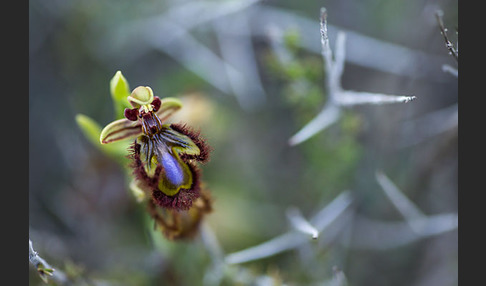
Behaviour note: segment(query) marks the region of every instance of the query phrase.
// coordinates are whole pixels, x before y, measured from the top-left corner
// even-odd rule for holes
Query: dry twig
[[[447,35],[447,28],[445,28],[442,18],[443,14],[443,11],[439,10],[435,13],[435,15],[442,35],[443,35],[446,47],[449,51],[449,53],[453,56],[456,61],[457,63],[458,61],[458,50],[452,43],[449,39]]]
[[[226,255],[225,260],[227,264],[237,264],[260,259],[275,255],[295,248],[309,241],[308,234],[305,234],[292,230],[263,243],[253,247]],[[310,224],[314,226],[317,232],[321,232],[331,225],[331,223],[338,219],[348,208],[351,204],[352,200],[351,194],[346,191],[342,193],[318,213],[311,219]]]
[[[330,47],[327,26],[327,12],[325,8],[322,8],[320,22],[321,44],[322,57],[324,61],[326,94],[328,95],[328,101],[321,112],[313,119],[294,135],[289,140],[289,145],[295,145],[300,144],[338,120],[340,116],[340,112],[342,108],[356,105],[369,104],[406,103],[415,99],[415,96],[392,95],[374,93],[343,90],[341,86],[341,78],[344,70],[345,56],[345,34],[342,32],[338,32],[336,43],[336,51],[334,56]]]
[[[67,277],[62,271],[54,269],[54,268],[41,257],[38,254],[34,249],[31,241],[29,238],[29,262],[34,266],[40,277],[45,283],[48,283],[48,279],[51,279],[60,285],[65,285],[68,281]]]

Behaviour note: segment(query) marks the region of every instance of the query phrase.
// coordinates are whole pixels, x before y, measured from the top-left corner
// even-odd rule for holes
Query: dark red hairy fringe
[[[196,144],[200,150],[200,155],[193,155],[181,154],[181,158],[185,161],[189,159],[194,159],[202,163],[207,163],[209,160],[209,155],[212,150],[210,146],[209,146],[204,138],[200,136],[200,131],[201,130],[197,131],[183,123],[179,123],[175,124],[171,124],[170,127],[174,130],[187,136]]]
[[[178,193],[173,196],[168,196],[158,189],[158,183],[162,167],[158,164],[153,177],[148,176],[145,170],[144,165],[140,157],[140,153],[141,145],[135,142],[130,147],[130,151],[129,158],[132,160],[129,166],[133,169],[133,174],[137,180],[141,181],[148,188],[152,191],[152,200],[158,205],[165,208],[181,211],[182,210],[187,210],[192,206],[192,202],[200,196],[200,171],[192,162],[186,162],[193,176],[193,182],[190,189],[181,189]]]
[[[152,197],[156,204],[162,207],[178,210],[178,211],[187,210],[192,206],[193,201],[197,199],[200,195],[200,173],[196,166],[191,163],[187,163],[193,175],[193,182],[190,189],[181,189],[176,195],[172,196],[168,196],[158,189],[154,189],[152,193]]]

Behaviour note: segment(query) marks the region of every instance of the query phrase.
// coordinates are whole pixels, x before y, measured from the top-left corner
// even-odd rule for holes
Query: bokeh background
[[[458,265],[457,228],[416,235],[386,195],[377,181],[376,172],[382,171],[426,217],[442,218],[440,214],[457,214],[457,112],[458,90],[457,77],[443,70],[443,65],[458,66],[445,47],[434,13],[440,9],[451,40],[457,44],[458,1],[407,0],[263,1],[211,1],[29,0],[29,235],[37,252],[56,268],[65,272],[76,285],[214,285],[208,279],[214,262],[207,244],[198,236],[193,241],[173,242],[154,237],[143,204],[138,204],[129,190],[123,167],[84,137],[75,119],[77,114],[87,115],[103,126],[115,119],[108,82],[119,69],[132,87],[149,85],[159,97],[174,96],[184,101],[184,107],[173,120],[187,122],[200,129],[214,150],[210,162],[203,167],[203,179],[214,197],[213,211],[204,221],[226,255],[262,243],[293,230],[286,214],[289,208],[296,207],[309,219],[346,190],[354,198],[346,219],[336,219],[333,235],[322,232],[317,242],[310,239],[297,247],[272,256],[227,267],[218,283],[224,285],[324,285],[336,278],[336,267],[345,275],[348,285],[458,285]],[[406,104],[370,105],[347,108],[337,122],[299,145],[290,147],[288,139],[319,113],[326,102],[323,62],[320,53],[319,13],[321,7],[327,7],[331,48],[338,30],[346,33],[346,64],[341,83],[345,89],[416,96],[416,100]],[[44,284],[31,267],[30,285]],[[428,227],[441,229],[445,221],[438,219]]]

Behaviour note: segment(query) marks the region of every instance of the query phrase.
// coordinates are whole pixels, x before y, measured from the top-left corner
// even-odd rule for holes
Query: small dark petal
[[[157,112],[160,108],[161,104],[161,99],[157,96],[155,96],[151,104],[152,104],[153,108],[153,112]]]
[[[138,119],[138,108],[134,108],[132,109],[126,108],[124,111],[124,115],[128,120],[133,121],[137,121]]]
[[[209,161],[209,155],[212,150],[210,146],[209,146],[204,138],[200,136],[200,131],[196,131],[189,127],[185,124],[177,123],[179,124],[171,124],[169,127],[176,131],[189,137],[196,145],[200,150],[200,155],[193,155],[181,154],[181,158],[185,161],[191,159],[195,159],[201,163],[205,163]]]

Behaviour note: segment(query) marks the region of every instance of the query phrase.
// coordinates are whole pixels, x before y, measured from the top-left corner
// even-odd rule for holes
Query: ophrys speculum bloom
[[[200,195],[200,173],[195,162],[207,162],[209,153],[209,147],[199,134],[183,124],[170,124],[164,123],[174,112],[181,108],[180,102],[170,98],[166,100],[153,95],[151,87],[139,86],[132,91],[131,95],[127,98],[132,107],[125,109],[124,114],[125,118],[117,120],[107,125],[101,132],[100,140],[102,144],[106,144],[128,138],[135,138],[130,147],[131,167],[138,187],[151,197],[154,203],[161,207],[174,210],[188,210]]]

